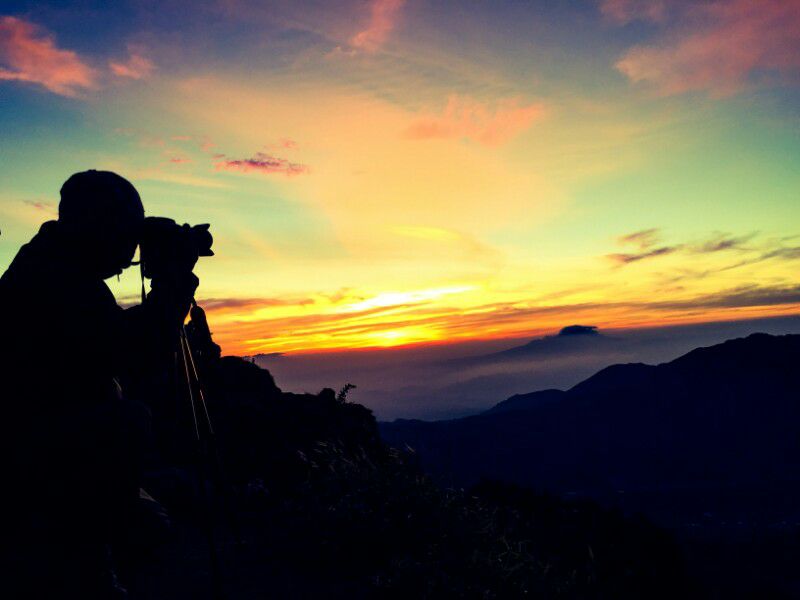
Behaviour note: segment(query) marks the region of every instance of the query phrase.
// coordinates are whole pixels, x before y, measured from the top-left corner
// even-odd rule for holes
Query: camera
[[[213,238],[209,230],[209,224],[204,224],[191,226],[187,224],[179,225],[173,220],[165,217],[145,217],[140,240],[140,260],[144,277],[150,278],[157,277],[161,274],[168,275],[176,270],[186,270],[191,271],[198,257],[215,255],[211,249]]]

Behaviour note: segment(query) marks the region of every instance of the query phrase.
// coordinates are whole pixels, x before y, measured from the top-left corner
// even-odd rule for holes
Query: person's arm
[[[124,310],[120,309],[118,330],[120,341],[124,344],[119,349],[120,373],[128,375],[145,374],[164,365],[164,361],[170,358],[177,345],[181,328],[187,315],[199,281],[193,273],[187,272],[169,278],[155,279],[151,282],[151,290],[144,303]]]

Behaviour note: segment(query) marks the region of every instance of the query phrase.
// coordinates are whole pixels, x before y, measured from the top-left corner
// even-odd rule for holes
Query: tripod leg
[[[206,482],[203,465],[204,455],[207,451],[201,432],[198,416],[198,408],[194,396],[189,368],[189,358],[187,357],[188,345],[184,332],[181,332],[181,346],[188,390],[196,436],[196,448],[195,453],[198,491],[202,516],[206,532],[214,591],[214,599],[223,600],[225,596],[222,584],[218,557],[210,515],[209,504],[205,486]]]
[[[191,347],[184,328],[182,335],[193,377],[197,387],[197,394],[199,401],[199,417],[202,421],[202,426],[197,429],[203,432],[205,436],[207,454],[217,487],[221,492],[226,516],[232,531],[237,549],[242,549],[244,544],[242,538],[238,520],[227,483],[216,443],[216,439],[213,429],[198,371]]]

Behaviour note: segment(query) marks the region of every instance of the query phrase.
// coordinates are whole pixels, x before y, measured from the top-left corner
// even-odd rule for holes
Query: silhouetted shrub
[[[321,444],[308,461],[315,472],[289,507],[308,559],[347,571],[370,582],[375,598],[670,598],[690,596],[680,557],[667,537],[645,522],[632,523],[589,502],[567,503],[549,495],[494,482],[485,482],[470,492],[442,488],[397,451],[391,450],[379,461],[365,453],[359,455],[345,454],[334,444]]]

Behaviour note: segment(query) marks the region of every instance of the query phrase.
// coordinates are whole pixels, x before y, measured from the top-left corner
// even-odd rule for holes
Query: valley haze
[[[482,412],[513,395],[553,388],[566,390],[611,364],[630,363],[657,364],[671,360],[697,347],[707,346],[754,333],[783,334],[800,333],[800,315],[762,319],[631,329],[590,330],[591,324],[580,324],[588,329],[570,330],[571,323],[565,323],[565,330],[542,337],[460,342],[424,346],[298,354],[260,354],[249,358],[270,371],[281,388],[295,392],[318,392],[325,386],[340,390],[348,382],[356,385],[349,398],[373,410],[378,420],[410,419],[437,420],[458,418]]]

